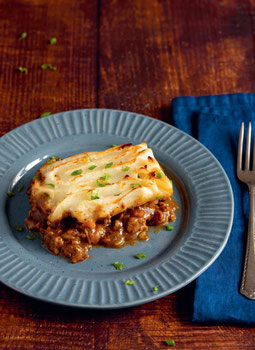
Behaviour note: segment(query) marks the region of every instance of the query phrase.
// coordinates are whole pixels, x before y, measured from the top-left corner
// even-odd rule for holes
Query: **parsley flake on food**
[[[51,158],[46,161],[46,162],[48,165],[52,165],[52,159]]]
[[[54,37],[50,39],[50,44],[53,45],[57,43],[57,39]]]
[[[25,67],[18,67],[18,71],[22,73],[28,74],[28,69]]]
[[[146,254],[142,253],[138,253],[138,255],[137,253],[135,257],[138,259],[142,259],[146,258]]]
[[[40,173],[36,173],[33,178],[33,180],[36,180],[41,178],[40,175]]]
[[[82,174],[83,170],[82,172],[82,169],[80,169],[73,171],[71,174],[71,176],[76,176]]]
[[[11,198],[12,197],[14,196],[14,192],[9,191],[8,193],[7,191],[7,196]]]
[[[116,269],[121,271],[123,269],[124,265],[123,263],[117,261],[113,263],[113,265],[115,268]]]
[[[165,343],[169,346],[175,347],[174,346],[176,345],[175,341],[171,339],[172,340],[165,340]]]
[[[99,182],[99,180],[96,180],[98,186],[101,187],[106,187],[106,185]]]
[[[112,167],[113,163],[112,161],[111,163],[107,163],[105,166],[105,168],[109,168]]]
[[[90,166],[88,169],[91,170],[95,169],[97,166],[95,165]]]
[[[111,176],[107,173],[105,173],[104,176],[103,176],[99,178],[105,181],[108,181],[110,177]]]
[[[27,37],[27,33],[25,32],[24,32],[20,34],[19,39],[20,40],[25,39]]]
[[[51,183],[49,183],[45,185],[48,186],[52,188],[55,188],[55,185]]]
[[[52,114],[50,113],[52,112],[45,112],[41,114],[40,113],[40,118],[46,117]]]
[[[24,186],[22,183],[18,188],[17,191],[20,192],[23,190]]]
[[[55,155],[51,157],[53,158],[51,159],[55,159],[55,160],[59,158],[59,157]]]
[[[168,224],[165,226],[165,227],[167,231],[172,231],[174,228],[172,225]]]
[[[129,168],[131,167],[127,166],[121,169],[123,171],[127,171],[131,169]]]
[[[91,190],[91,200],[95,200],[100,198],[98,195],[98,190],[97,192],[94,196],[93,194],[93,190]]]
[[[49,194],[46,192],[43,193],[45,197],[45,200],[47,200],[51,198]]]
[[[134,188],[141,187],[141,185],[136,183],[132,183],[134,184],[130,184],[131,188],[133,189]]]
[[[122,193],[117,193],[119,194],[115,194],[114,196],[118,196]]]
[[[163,198],[162,194],[161,196],[159,196],[155,199],[160,200]]]
[[[162,173],[158,172],[156,172],[155,175],[157,178],[162,178],[163,177]]]
[[[23,231],[23,227],[19,225],[15,225],[14,228],[16,231],[21,232]]]
[[[126,282],[125,280],[125,285],[132,285],[136,282],[132,280],[127,280]]]

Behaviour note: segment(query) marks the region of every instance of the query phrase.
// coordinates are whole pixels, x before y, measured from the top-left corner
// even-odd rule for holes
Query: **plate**
[[[99,109],[86,109],[61,113],[33,121],[18,128],[3,136],[0,141],[0,177],[1,181],[0,212],[0,273],[1,281],[8,286],[26,295],[49,302],[77,307],[101,309],[106,308],[119,308],[137,305],[163,297],[187,285],[206,269],[219,256],[227,241],[233,220],[233,196],[229,181],[220,164],[208,150],[193,138],[172,126],[158,120],[129,112]],[[77,264],[72,264],[60,257],[53,255],[43,248],[39,240],[29,240],[27,231],[15,232],[14,225],[23,225],[29,209],[28,197],[25,192],[36,170],[42,166],[46,159],[54,155],[62,157],[82,152],[95,150],[100,151],[114,144],[132,143],[136,144],[146,141],[153,150],[155,156],[174,183],[174,197],[180,208],[172,232],[163,229],[159,232],[151,230],[149,241],[127,246],[121,249],[95,248],[90,252],[90,259]],[[125,266],[122,271],[116,271],[112,264],[116,261],[122,262]],[[146,258],[139,260],[134,257],[139,252],[146,253]],[[11,199],[5,194],[10,190],[16,194]],[[132,286],[124,284],[127,279],[136,281]],[[22,183],[26,187],[20,192],[16,191]],[[152,290],[157,285],[158,291]]]

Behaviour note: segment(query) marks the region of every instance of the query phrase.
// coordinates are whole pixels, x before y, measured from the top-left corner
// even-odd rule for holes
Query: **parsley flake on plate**
[[[41,114],[40,113],[40,118],[46,117],[52,114],[50,113],[52,112],[45,112]]]
[[[17,191],[20,192],[23,190],[24,186],[22,183],[18,188]]]
[[[158,290],[158,285],[157,285],[153,288],[153,292],[157,292]]]
[[[136,282],[132,280],[127,280],[126,282],[125,280],[125,285],[132,285]]]
[[[123,263],[117,261],[113,263],[113,267],[114,266],[116,270],[120,270],[121,271],[123,269],[124,265]]]
[[[146,254],[142,253],[139,253],[134,256],[138,259],[142,259],[146,258]]]
[[[16,231],[21,232],[23,231],[23,227],[19,225],[15,225],[14,228]]]
[[[174,228],[172,225],[168,224],[165,226],[165,227],[167,231],[172,231]]]
[[[14,192],[8,191],[7,194],[7,196],[11,198],[12,197],[15,195]]]

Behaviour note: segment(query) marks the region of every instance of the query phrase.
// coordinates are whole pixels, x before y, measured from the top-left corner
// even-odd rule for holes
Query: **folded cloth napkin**
[[[242,120],[247,127],[249,121],[255,122],[255,94],[231,94],[226,95],[195,97],[177,97],[172,102],[172,115],[175,126],[196,138],[213,153],[226,171],[232,186],[235,204],[234,218],[232,229],[228,243],[220,256],[196,281],[193,309],[193,321],[208,323],[224,323],[255,326],[255,301],[246,298],[239,293],[240,282],[242,274],[247,232],[249,209],[249,202],[247,186],[238,180],[236,174],[236,168],[237,148],[239,131]]]

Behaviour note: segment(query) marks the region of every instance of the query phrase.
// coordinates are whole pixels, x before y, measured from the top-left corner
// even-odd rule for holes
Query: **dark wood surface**
[[[243,0],[100,0],[3,0],[0,4],[0,129],[1,135],[24,123],[37,118],[41,113],[49,111],[53,113],[79,108],[102,107],[129,110],[170,122],[170,107],[172,98],[183,95],[199,95],[255,91],[255,1]],[[167,349],[164,339],[175,339],[177,349],[255,349],[255,330],[251,328],[216,325],[199,325],[191,323],[193,284],[163,299],[129,309],[106,311],[73,310],[36,301],[1,285],[0,290],[0,349],[79,349],[111,350],[126,349]],[[56,71],[40,69],[42,63],[49,63],[57,67]],[[28,68],[28,74],[17,72],[19,66]],[[57,45],[49,45],[50,37],[57,37]],[[27,32],[27,39],[17,40],[21,32]]]

